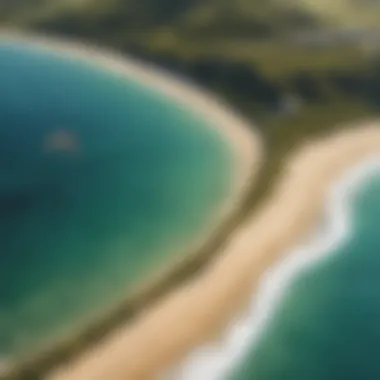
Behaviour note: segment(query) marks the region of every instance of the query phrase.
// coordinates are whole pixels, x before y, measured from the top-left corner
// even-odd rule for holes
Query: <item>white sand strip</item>
[[[132,326],[121,327],[117,332],[85,354],[69,367],[64,368],[51,376],[52,380],[134,380],[153,379],[161,375],[173,364],[179,362],[195,348],[210,342],[218,336],[247,304],[252,294],[252,290],[259,285],[263,273],[300,241],[301,237],[310,232],[323,211],[327,190],[341,172],[368,156],[380,152],[380,126],[376,123],[369,123],[329,138],[308,144],[291,159],[283,176],[269,200],[262,204],[256,215],[244,225],[230,239],[214,266],[191,284],[176,291],[151,310],[147,310],[137,323]]]
[[[328,194],[324,215],[319,226],[308,240],[303,242],[283,258],[279,263],[265,271],[261,277],[257,291],[253,291],[249,308],[243,318],[238,318],[230,324],[223,334],[221,341],[215,344],[207,345],[194,350],[184,362],[174,368],[164,377],[168,380],[197,380],[201,379],[214,380],[222,380],[232,375],[231,371],[236,368],[247,352],[250,352],[249,360],[255,360],[251,353],[252,348],[258,344],[263,333],[271,322],[278,307],[294,281],[300,273],[333,254],[336,254],[338,247],[343,244],[352,232],[352,203],[358,191],[364,186],[366,181],[372,178],[375,174],[380,176],[380,158],[379,152],[355,166],[347,170],[342,177],[333,185]]]

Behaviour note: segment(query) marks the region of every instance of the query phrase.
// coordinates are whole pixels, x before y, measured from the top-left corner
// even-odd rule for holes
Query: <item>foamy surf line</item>
[[[264,273],[260,282],[258,291],[254,292],[247,315],[241,319],[233,321],[222,338],[219,344],[204,346],[195,350],[186,360],[171,372],[162,377],[167,380],[197,380],[201,379],[214,380],[222,380],[229,376],[243,358],[247,350],[259,342],[264,331],[270,323],[280,303],[298,275],[314,265],[329,257],[342,244],[352,231],[351,203],[358,190],[363,186],[364,182],[380,171],[380,155],[376,154],[344,172],[340,179],[331,187],[326,199],[325,217],[321,226],[315,231],[310,240],[294,249],[275,266],[269,269]]]

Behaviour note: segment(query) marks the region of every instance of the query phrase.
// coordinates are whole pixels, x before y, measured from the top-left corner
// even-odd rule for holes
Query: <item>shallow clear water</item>
[[[212,127],[191,112],[133,80],[123,78],[102,68],[44,51],[12,43],[0,43],[0,355],[20,355],[48,342],[59,334],[93,317],[97,311],[114,304],[123,297],[133,283],[147,276],[171,257],[182,252],[216,214],[230,190],[232,163],[230,149]]]
[[[244,358],[237,365],[228,378],[232,380],[249,380],[253,379],[268,380],[335,380],[380,379],[380,235],[379,231],[380,201],[380,176],[379,172],[370,179],[365,181],[351,202],[352,231],[327,259],[318,263],[295,278],[287,294],[281,302],[270,324],[262,335],[260,341],[249,349]]]

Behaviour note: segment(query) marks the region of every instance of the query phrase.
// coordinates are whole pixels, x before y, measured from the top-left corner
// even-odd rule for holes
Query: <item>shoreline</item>
[[[117,380],[146,380],[168,375],[168,371],[185,360],[194,348],[207,346],[220,340],[223,332],[236,317],[237,313],[243,314],[252,296],[252,288],[256,292],[264,273],[300,243],[305,235],[311,233],[323,211],[327,187],[335,182],[341,173],[357,163],[380,152],[380,124],[376,122],[366,123],[354,129],[344,131],[308,144],[293,154],[269,199],[262,203],[256,213],[233,234],[211,268],[197,277],[194,282],[180,288],[138,319],[134,325],[121,328],[92,350],[85,353],[67,367],[62,367],[50,375],[48,380],[103,380],[108,377]]]
[[[325,205],[325,215],[322,226],[318,226],[310,238],[300,244],[275,265],[267,269],[262,275],[256,292],[253,291],[248,309],[243,317],[233,321],[223,334],[221,341],[217,344],[200,347],[193,351],[186,360],[165,377],[166,380],[197,380],[204,376],[209,380],[222,380],[232,372],[245,357],[247,350],[258,345],[263,334],[270,325],[280,303],[289,292],[293,282],[300,275],[305,273],[313,266],[337,254],[334,250],[346,241],[352,229],[352,208],[350,202],[368,179],[380,174],[380,151],[376,154],[347,170],[340,177],[329,189]],[[207,361],[203,358],[207,354]]]
[[[167,97],[174,105],[188,110],[206,121],[207,127],[214,130],[222,141],[231,151],[232,170],[231,186],[229,193],[216,215],[211,217],[205,229],[188,245],[183,254],[172,258],[152,273],[150,277],[132,286],[131,291],[126,294],[126,303],[132,302],[131,310],[143,302],[138,302],[139,294],[144,298],[149,298],[149,293],[153,294],[150,298],[157,298],[162,295],[155,294],[155,285],[162,286],[165,294],[169,289],[169,285],[164,286],[166,279],[171,276],[175,277],[191,260],[195,260],[205,245],[211,240],[237,215],[253,181],[257,176],[264,153],[264,147],[260,137],[253,124],[234,111],[223,101],[195,84],[156,66],[106,48],[99,48],[94,45],[90,46],[78,41],[36,34],[28,35],[16,30],[0,30],[0,43],[19,43],[36,49],[40,51],[58,55],[66,59],[83,62],[120,76],[121,79],[129,79],[152,91]],[[21,360],[21,365],[37,364],[43,356],[56,348],[54,343],[45,348],[41,349],[33,359],[27,358]],[[102,325],[102,320],[112,320],[112,313],[120,313],[119,307],[105,312],[100,321],[96,320],[93,325]],[[64,347],[63,352],[72,342],[67,342],[67,336],[56,339]],[[10,373],[17,369],[19,360],[9,363]],[[71,334],[69,339],[81,334],[82,328]],[[95,327],[91,326],[89,330]]]

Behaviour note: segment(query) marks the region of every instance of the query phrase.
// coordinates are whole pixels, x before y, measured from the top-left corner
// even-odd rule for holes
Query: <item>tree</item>
[[[323,100],[324,96],[317,79],[313,77],[311,73],[305,72],[299,72],[291,76],[290,81],[293,91],[304,100],[310,102],[317,102]]]

